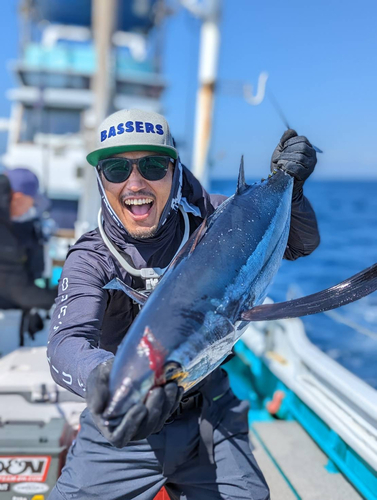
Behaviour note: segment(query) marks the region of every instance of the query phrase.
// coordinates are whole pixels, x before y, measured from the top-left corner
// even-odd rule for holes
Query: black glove
[[[107,406],[109,395],[108,382],[114,358],[112,358],[93,369],[88,378],[87,383],[86,400],[96,425],[104,437],[117,448],[121,448],[127,445],[129,441],[145,439],[150,435],[160,431],[168,418],[177,408],[183,394],[183,388],[179,387],[175,382],[169,382],[165,386],[153,388],[150,392],[145,403],[136,403],[122,418],[112,422],[111,420],[106,423],[101,414]]]
[[[295,180],[294,185],[294,194],[300,191],[305,181],[312,173],[317,162],[316,152],[306,137],[297,135],[296,131],[289,129],[285,131],[273,153],[271,160],[271,172],[278,168],[293,176]]]

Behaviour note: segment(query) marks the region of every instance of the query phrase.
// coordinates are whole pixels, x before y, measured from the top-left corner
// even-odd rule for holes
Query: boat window
[[[80,130],[81,115],[80,110],[73,110],[58,108],[40,108],[36,107],[25,107],[24,109],[20,135],[20,142],[34,142],[36,134],[46,134],[61,135],[78,133]]]

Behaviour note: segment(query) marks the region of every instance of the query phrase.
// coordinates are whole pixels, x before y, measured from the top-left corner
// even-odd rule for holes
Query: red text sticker
[[[47,476],[47,475],[51,460],[51,456],[0,456],[0,483],[37,482],[44,482]]]

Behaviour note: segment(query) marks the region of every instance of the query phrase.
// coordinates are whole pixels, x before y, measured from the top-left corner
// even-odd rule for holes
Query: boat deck
[[[270,488],[272,500],[357,500],[363,498],[359,494],[340,472],[330,472],[326,467],[328,463],[328,458],[298,423],[294,421],[277,421],[270,422],[253,422],[250,431],[250,437],[254,448],[254,454]]]

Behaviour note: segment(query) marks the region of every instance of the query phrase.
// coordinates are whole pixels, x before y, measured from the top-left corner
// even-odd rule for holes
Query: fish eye
[[[174,380],[183,375],[184,371],[183,372],[183,368],[178,362],[172,361],[168,361],[165,365],[164,369],[165,379],[167,383],[170,380]]]

